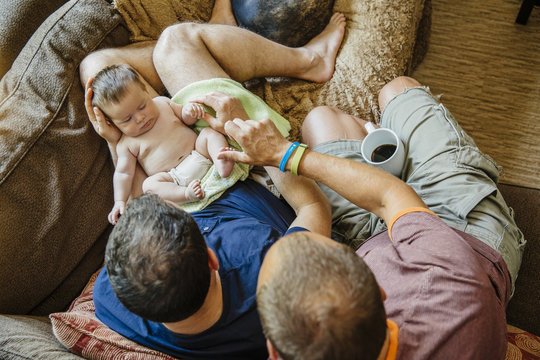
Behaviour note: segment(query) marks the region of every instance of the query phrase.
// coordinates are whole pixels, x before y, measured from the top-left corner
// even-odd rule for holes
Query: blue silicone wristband
[[[280,171],[285,172],[285,170],[286,164],[290,157],[293,152],[299,144],[298,142],[293,142],[295,143],[292,143],[283,157],[280,163],[279,167]]]

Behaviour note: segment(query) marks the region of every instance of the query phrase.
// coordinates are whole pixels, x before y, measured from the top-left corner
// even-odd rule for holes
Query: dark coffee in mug
[[[382,162],[387,160],[393,155],[397,148],[396,145],[392,144],[384,144],[379,146],[372,152],[371,157],[371,161],[374,162]]]

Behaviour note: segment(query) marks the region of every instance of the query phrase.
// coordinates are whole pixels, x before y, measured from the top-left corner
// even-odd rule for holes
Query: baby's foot
[[[214,162],[215,167],[219,174],[222,178],[227,178],[231,173],[233,169],[235,162],[231,160],[223,159],[216,159]],[[219,152],[228,151],[235,151],[235,149],[228,147],[222,147]]]
[[[310,80],[316,82],[324,82],[329,80],[332,76],[334,72],[336,57],[343,39],[346,22],[346,18],[342,13],[336,12],[331,18],[328,24],[323,31],[304,46],[310,52],[313,57],[311,68],[304,74],[306,80]]]
[[[204,192],[201,186],[201,184],[200,179],[196,179],[191,181],[188,185],[185,190],[185,196],[188,201],[194,201],[199,200],[204,198]]]

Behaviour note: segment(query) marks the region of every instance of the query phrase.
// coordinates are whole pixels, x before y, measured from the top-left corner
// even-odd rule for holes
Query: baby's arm
[[[114,225],[118,220],[119,216],[124,212],[127,200],[131,194],[137,161],[136,157],[130,152],[127,146],[124,142],[120,142],[117,146],[116,151],[117,149],[118,160],[113,179],[114,191],[114,199],[115,201],[114,206],[108,216],[109,222]]]
[[[173,111],[176,116],[185,124],[189,126],[194,124],[198,119],[204,119],[206,114],[204,108],[201,104],[192,102],[189,103],[184,106],[175,103],[169,100],[169,105]]]
[[[203,119],[205,115],[205,111],[202,105],[198,103],[188,103],[183,107],[182,112],[182,120],[183,120],[185,124],[190,125],[194,124],[198,119]]]

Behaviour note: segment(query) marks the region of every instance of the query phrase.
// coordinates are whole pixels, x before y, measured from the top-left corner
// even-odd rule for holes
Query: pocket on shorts
[[[498,181],[501,170],[502,170],[489,155],[482,153],[476,146],[466,145],[459,148],[456,159],[456,165],[460,168],[482,176],[486,175],[490,179],[496,184]]]

